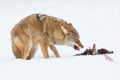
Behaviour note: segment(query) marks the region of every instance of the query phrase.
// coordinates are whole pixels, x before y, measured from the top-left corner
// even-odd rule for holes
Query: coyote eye
[[[79,40],[77,39],[79,38],[75,38],[75,41]]]

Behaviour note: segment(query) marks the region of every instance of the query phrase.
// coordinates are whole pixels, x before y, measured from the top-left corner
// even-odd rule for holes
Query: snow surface
[[[0,44],[0,80],[120,80],[120,46],[119,48],[120,42],[120,36],[119,38],[120,32],[120,1],[118,0],[0,0],[0,37],[1,35]],[[77,56],[79,57],[72,56],[75,54],[80,53],[69,47],[65,46],[56,46],[61,56],[61,58],[55,58],[51,51],[49,51],[50,53],[51,58],[47,59],[44,59],[40,50],[39,48],[37,53],[35,57],[31,60],[24,60],[16,59],[13,55],[11,47],[10,36],[11,30],[17,22],[18,22],[23,18],[29,15],[35,13],[43,13],[60,18],[72,23],[79,33],[80,34],[80,38],[81,42],[86,46],[80,51],[82,52],[87,48],[92,47],[93,43],[96,43],[97,48],[106,48],[114,51],[114,54],[108,55],[115,61],[110,61],[106,60],[104,56],[101,55],[97,56]]]

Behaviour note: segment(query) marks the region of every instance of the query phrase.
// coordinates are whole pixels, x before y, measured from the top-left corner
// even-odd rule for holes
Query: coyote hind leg
[[[31,49],[27,58],[29,60],[34,57],[35,54],[37,49],[37,45],[33,45]]]

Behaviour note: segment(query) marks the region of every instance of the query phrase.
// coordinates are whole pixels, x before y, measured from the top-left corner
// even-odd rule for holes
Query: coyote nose
[[[82,44],[81,48],[85,47],[83,46]]]

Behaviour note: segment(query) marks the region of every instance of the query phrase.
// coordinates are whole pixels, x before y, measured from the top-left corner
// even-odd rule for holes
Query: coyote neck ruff
[[[22,20],[17,24],[15,26],[12,30],[11,33],[12,49],[14,54],[16,58],[27,59],[31,59],[34,55],[36,51],[38,43],[41,47],[41,48],[43,55],[45,58],[49,58],[48,49],[49,46],[51,50],[52,50],[56,57],[60,57],[60,56],[57,50],[54,45],[66,45],[71,47],[75,49],[76,50],[78,50],[83,47],[79,39],[79,35],[75,28],[73,27],[71,23],[68,23],[63,20],[53,17],[45,15],[46,14],[34,14],[27,17]]]

